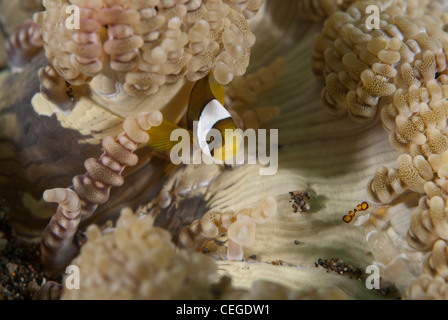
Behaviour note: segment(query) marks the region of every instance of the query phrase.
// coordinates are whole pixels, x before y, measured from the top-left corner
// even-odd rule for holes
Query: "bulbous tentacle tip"
[[[52,281],[47,281],[42,286],[33,296],[32,300],[59,300],[62,294],[63,287],[62,285]]]
[[[72,219],[76,217],[80,213],[81,207],[81,203],[79,198],[77,194],[73,190],[66,188],[67,189],[61,188],[57,188],[53,189],[49,189],[44,191],[43,195],[43,199],[47,202],[51,202],[58,203],[62,207],[64,214],[71,213],[71,215],[66,217]]]
[[[162,123],[163,119],[163,115],[160,111],[156,110],[153,110],[148,112],[140,113],[137,118],[138,123],[141,129],[145,130],[149,130],[152,127],[158,126]]]
[[[152,110],[154,111],[149,112],[148,117],[148,123],[152,126],[158,126],[162,123],[163,119],[163,115],[160,111],[156,110]]]
[[[43,199],[47,202],[58,202],[56,203],[62,202],[67,203],[68,198],[69,194],[67,190],[62,188],[57,188],[53,189],[48,189],[44,191],[43,195]]]
[[[267,217],[271,217],[275,215],[277,211],[277,202],[275,198],[271,196],[269,196],[264,200],[262,205],[263,211],[263,212]]]
[[[73,258],[76,254],[78,249],[73,243],[73,239],[81,220],[81,201],[76,193],[70,189],[57,188],[44,191],[43,197],[46,202],[58,202],[59,206],[56,213],[52,218],[46,228],[42,236],[41,245],[41,261],[47,273],[51,275],[57,275]]]
[[[219,80],[228,83],[235,75],[239,76],[245,72],[249,62],[250,51],[256,40],[251,31],[247,20],[255,15],[265,0],[223,1],[201,1],[197,0],[167,1],[69,1],[80,9],[79,18],[69,22],[61,17],[66,17],[66,4],[56,0],[48,0],[43,3],[46,9],[45,14],[36,14],[34,19],[42,27],[46,53],[48,59],[59,73],[72,85],[88,84],[95,76],[109,72],[118,73],[123,76],[122,81],[124,92],[134,97],[143,97],[156,94],[163,85],[176,82],[183,79],[194,81],[204,77],[215,65]],[[72,24],[72,28],[58,28],[68,22]],[[65,41],[55,41],[61,38]]]

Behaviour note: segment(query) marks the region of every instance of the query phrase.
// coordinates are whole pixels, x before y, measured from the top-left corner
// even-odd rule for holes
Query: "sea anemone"
[[[446,200],[448,196],[446,109],[448,39],[445,33],[448,5],[446,1],[363,0],[359,1],[296,0],[274,1],[236,0],[46,1],[45,10],[34,17],[41,26],[45,55],[38,54],[18,75],[5,68],[0,75],[0,192],[9,210],[9,219],[19,234],[43,237],[42,253],[48,269],[60,273],[68,263],[80,267],[83,290],[62,289],[62,298],[282,298],[367,298],[446,299],[448,272]],[[259,175],[265,163],[248,163],[231,166],[195,164],[177,166],[155,155],[145,143],[147,139],[148,113],[181,125],[191,86],[213,69],[216,81],[226,86],[226,105],[240,128],[278,130],[278,169],[274,175]],[[81,7],[82,29],[58,28],[69,15],[65,10],[71,3]],[[61,287],[49,282],[36,297],[57,297]],[[378,8],[379,28],[369,28],[367,7]],[[371,289],[368,275],[373,266],[379,269],[379,288]],[[303,210],[294,210],[294,191],[307,195]],[[87,243],[76,245],[71,241],[87,229]],[[46,200],[59,202],[59,206],[46,203],[40,197],[47,188]],[[368,203],[366,210],[357,210],[357,203]],[[341,220],[347,213],[355,222]],[[68,223],[63,230],[53,222]]]

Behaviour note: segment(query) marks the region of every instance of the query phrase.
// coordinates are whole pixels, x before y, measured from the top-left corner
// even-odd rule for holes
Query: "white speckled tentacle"
[[[133,166],[137,164],[139,158],[133,153],[137,148],[137,144],[146,142],[150,139],[147,131],[153,126],[157,126],[162,122],[163,116],[158,110],[139,114],[137,117],[128,117],[124,122],[124,131],[115,139],[108,136],[103,139],[102,144],[105,150],[99,159],[90,158],[86,160],[85,165],[87,172],[81,176],[74,176],[72,189],[53,189],[45,191],[43,197],[47,202],[55,202],[59,203],[58,209],[46,229],[42,238],[42,261],[46,270],[51,273],[58,273],[73,259],[77,251],[73,243],[73,238],[77,230],[82,217],[92,214],[98,205],[107,201],[109,197],[109,191],[112,186],[121,186],[125,179],[120,175],[126,166]]]
[[[61,271],[73,258],[77,252],[77,249],[73,242],[73,238],[78,228],[81,218],[81,204],[78,195],[72,190],[59,188],[45,191],[43,197],[46,202],[58,202],[59,206],[56,213],[52,218],[46,228],[42,237],[41,244],[41,261],[46,271],[51,274],[55,274]]]
[[[87,171],[84,175],[75,176],[73,180],[73,186],[81,200],[83,211],[83,215],[89,215],[93,213],[98,205],[104,203],[108,200],[111,187],[117,187],[123,185],[124,179],[121,174],[126,166],[135,166],[138,161],[138,157],[134,153],[138,145],[146,142],[150,139],[147,131],[153,126],[158,126],[162,122],[163,116],[159,111],[152,111],[139,114],[137,117],[131,116],[126,118],[123,125],[124,131],[115,139],[109,136],[105,137],[102,141],[102,145],[105,151],[98,159],[90,158],[85,161],[85,167]]]

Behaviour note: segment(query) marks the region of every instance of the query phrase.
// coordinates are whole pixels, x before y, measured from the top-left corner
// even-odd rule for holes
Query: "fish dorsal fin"
[[[212,92],[212,93],[216,99],[217,100],[223,105],[224,105],[225,95],[225,90],[223,86],[216,82],[214,82],[210,84],[210,88]]]
[[[210,76],[212,80],[210,82],[210,88],[215,98],[223,105],[224,105],[225,99],[225,88],[217,82],[215,78],[214,77],[214,70],[211,70],[210,75]]]
[[[194,85],[191,91],[188,105],[187,116],[187,125],[190,130],[192,127],[193,121],[197,121],[205,105],[207,105],[211,100],[215,99],[210,87],[209,80],[209,74],[207,76],[197,81]]]

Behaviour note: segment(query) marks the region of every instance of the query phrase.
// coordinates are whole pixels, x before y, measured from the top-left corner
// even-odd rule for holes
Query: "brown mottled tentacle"
[[[40,83],[40,91],[45,98],[50,101],[57,105],[62,110],[71,110],[75,105],[73,96],[70,95],[74,93],[71,90],[70,84],[62,77],[58,74],[56,70],[50,65],[45,66],[47,67],[43,67],[38,70],[38,76]]]
[[[158,126],[162,122],[163,116],[159,111],[152,111],[139,114],[136,118],[133,116],[126,118],[123,125],[124,131],[115,139],[109,136],[105,137],[102,141],[102,145],[105,151],[98,159],[90,158],[85,161],[85,167],[87,171],[84,175],[75,176],[73,180],[73,188],[79,196],[82,206],[82,215],[91,215],[98,205],[106,202],[109,197],[110,188],[123,185],[124,180],[121,174],[126,166],[133,166],[137,164],[138,158],[134,153],[138,144],[144,143],[149,140],[149,136],[147,132],[152,126]]]
[[[150,139],[147,131],[153,126],[158,126],[162,122],[163,117],[159,110],[139,114],[137,117],[132,116],[125,119],[123,126],[125,130],[115,139],[109,136],[101,140],[105,151],[98,159],[90,158],[85,161],[87,171],[84,175],[74,176],[72,189],[56,189],[44,191],[44,201],[60,203],[58,209],[46,229],[42,238],[42,262],[48,273],[58,273],[72,260],[77,251],[72,241],[82,216],[91,215],[98,205],[107,201],[109,197],[109,191],[112,186],[121,186],[124,180],[121,174],[126,166],[133,166],[137,164],[138,158],[133,152],[137,149],[137,144],[146,142]]]
[[[73,238],[78,228],[81,218],[81,204],[78,195],[72,190],[59,188],[45,191],[43,195],[44,200],[48,202],[58,202],[59,206],[56,213],[51,219],[44,232],[41,242],[41,261],[48,274],[56,274],[68,264],[77,252],[77,248],[73,243]]]
[[[7,59],[8,63],[12,70],[18,72],[29,63],[32,58],[42,49],[43,45],[42,34],[40,25],[32,21],[26,21],[18,26],[10,36],[6,45]]]

